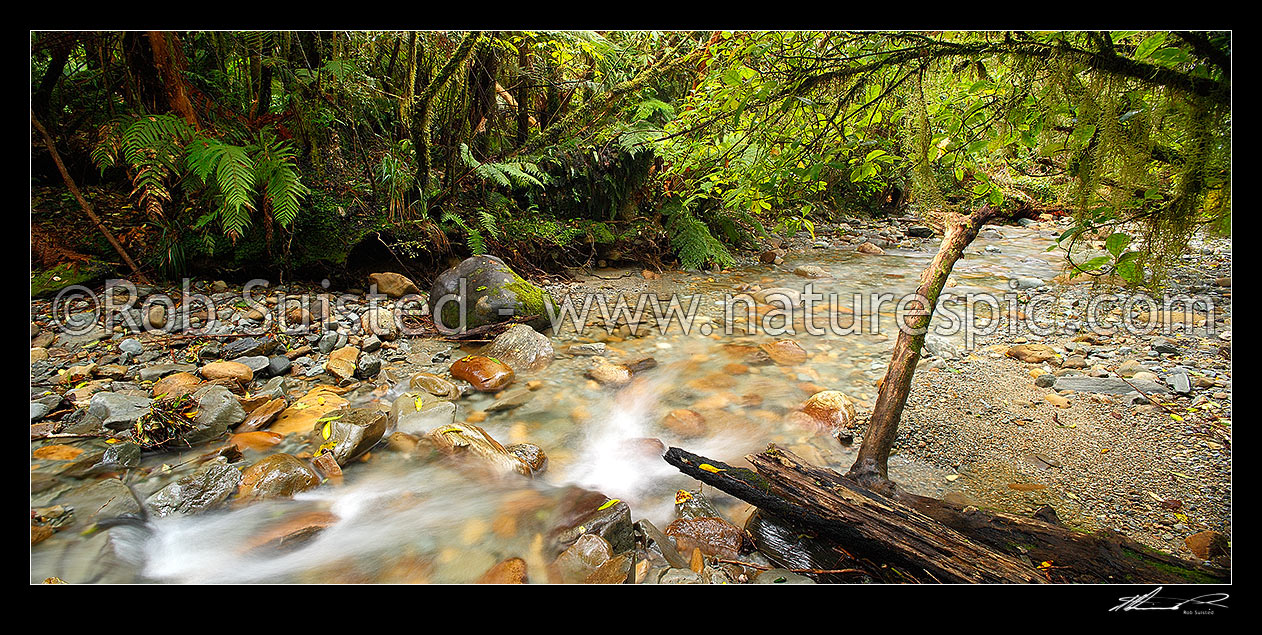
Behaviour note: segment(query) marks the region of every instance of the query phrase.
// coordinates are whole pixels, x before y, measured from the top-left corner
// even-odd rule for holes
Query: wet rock
[[[1154,337],[1150,343],[1153,350],[1159,353],[1172,355],[1179,354],[1180,350],[1174,343],[1167,339],[1158,337]]]
[[[318,474],[306,463],[289,454],[280,453],[267,456],[244,470],[242,475],[238,497],[244,499],[289,498],[295,494],[318,486],[321,480]]]
[[[376,286],[378,293],[384,294],[392,298],[398,298],[412,294],[420,294],[421,292],[414,282],[402,274],[390,272],[369,274],[369,279],[372,285]]]
[[[926,337],[924,341],[925,348],[931,354],[945,360],[955,360],[962,357],[962,353],[959,347],[953,342],[947,338],[930,333]]]
[[[1041,287],[1046,285],[1045,281],[1039,278],[1033,277],[1019,277],[1015,279],[1016,289],[1031,289]]]
[[[781,339],[772,342],[760,344],[759,348],[769,356],[772,361],[779,365],[796,365],[804,363],[809,355],[796,341],[789,339]]]
[[[427,394],[441,399],[452,400],[460,399],[461,390],[457,385],[440,376],[428,373],[417,373],[409,379],[409,387],[414,391],[422,391]]]
[[[705,496],[698,490],[694,491],[678,490],[675,497],[675,509],[676,517],[682,519],[691,519],[707,517],[716,518],[722,517]]]
[[[600,342],[592,343],[574,344],[568,347],[567,351],[570,355],[579,356],[601,356],[605,354],[607,347],[606,343]]]
[[[551,567],[552,578],[557,582],[569,584],[592,583],[620,583],[625,581],[630,571],[630,560],[625,556],[614,557],[612,549],[608,543],[595,534],[585,534],[554,561]],[[626,567],[618,576],[622,566]]]
[[[261,378],[269,376],[268,370],[270,367],[270,361],[268,357],[264,356],[244,356],[236,359],[235,361],[249,367],[254,377]]]
[[[547,306],[551,305],[555,311],[555,302],[543,289],[523,279],[496,256],[481,255],[471,257],[439,275],[436,279],[429,297],[430,307],[435,323],[449,330],[460,328],[461,303],[454,301],[443,302],[444,297],[451,296],[459,297],[462,279],[464,283],[463,309],[466,329],[502,321],[511,317],[539,316],[531,325],[546,329],[549,314]]]
[[[498,392],[512,383],[516,377],[512,368],[506,364],[496,359],[480,355],[464,357],[452,364],[450,371],[453,377],[466,381],[473,385],[474,389],[483,392]]]
[[[113,470],[136,467],[140,466],[141,452],[140,447],[134,443],[128,442],[110,444],[104,452],[99,465],[105,469]]]
[[[497,564],[486,572],[477,580],[477,584],[523,584],[527,582],[527,564],[522,558],[510,558]]]
[[[1055,385],[1057,377],[1049,373],[1047,374],[1042,374],[1035,378],[1035,385],[1039,387],[1049,388]]]
[[[339,334],[334,331],[328,331],[320,337],[316,345],[317,350],[323,354],[330,354],[338,346]]]
[[[701,574],[686,568],[671,568],[664,571],[658,580],[657,584],[707,584],[706,580]]]
[[[350,408],[344,410],[339,418],[321,423],[317,421],[315,428],[323,443],[322,447],[327,447],[339,465],[343,466],[366,453],[382,439],[387,426],[387,413],[368,408]]]
[[[593,363],[585,372],[586,376],[605,386],[619,387],[631,382],[631,372],[626,366],[615,364],[603,358],[596,358]]]
[[[453,422],[430,431],[426,436],[437,450],[446,455],[471,459],[488,468],[491,473],[499,475],[510,473],[515,473],[528,476],[532,474],[531,468],[519,457],[512,454],[484,430],[478,426]]]
[[[153,403],[151,399],[116,393],[101,392],[92,396],[88,408],[88,415],[97,419],[107,428],[114,430],[122,430],[130,428],[143,416],[148,413]]]
[[[449,401],[433,399],[428,395],[414,392],[407,392],[393,402],[390,415],[392,425],[400,432],[418,436],[423,436],[433,429],[450,424],[454,421],[456,409],[455,404]]]
[[[73,509],[76,521],[86,527],[100,520],[112,518],[127,514],[136,514],[142,509],[131,490],[117,478],[105,478],[77,488],[68,492],[64,496],[65,505]]]
[[[30,404],[30,421],[35,421],[42,418],[48,414],[51,410],[49,406],[41,402],[31,401]]]
[[[520,324],[512,327],[498,336],[479,352],[480,355],[497,359],[508,365],[517,373],[525,373],[541,369],[549,365],[555,356],[555,353],[550,339],[528,326]]]
[[[346,346],[332,352],[323,369],[340,382],[353,378],[358,368],[357,364],[360,353],[358,348]]]
[[[381,369],[382,365],[380,357],[368,354],[361,354],[359,358],[359,366],[355,376],[361,379],[369,380],[377,376]]]
[[[30,349],[30,363],[34,364],[37,362],[48,360],[49,356],[47,349],[40,347],[35,347]]]
[[[852,400],[842,392],[833,390],[828,390],[815,393],[808,399],[803,407],[803,412],[822,424],[829,426],[848,429],[852,427],[856,416],[856,409]]]
[[[200,378],[188,372],[179,372],[167,376],[154,383],[152,390],[155,399],[159,399],[170,402],[177,400],[196,391],[202,382]]]
[[[511,410],[525,405],[534,395],[533,391],[526,387],[507,390],[494,402],[489,406],[485,407],[487,412],[495,412]]]
[[[530,469],[531,474],[538,474],[544,471],[547,467],[548,459],[546,454],[540,446],[530,443],[520,443],[510,445],[505,448],[508,453],[516,457],[525,465]]]
[[[223,386],[212,385],[201,389],[193,395],[198,404],[198,413],[194,420],[195,429],[184,434],[182,439],[191,444],[199,443],[220,437],[230,428],[245,420],[246,414],[235,395]]]
[[[751,293],[751,297],[759,304],[767,304],[786,309],[796,306],[801,306],[803,303],[801,292],[790,288],[778,287],[772,287]]]
[[[934,232],[930,227],[922,226],[911,226],[906,231],[907,236],[919,238],[929,238],[934,236]]]
[[[251,411],[246,418],[236,430],[237,433],[258,431],[267,428],[287,407],[286,401],[282,398],[273,398]]]
[[[176,514],[194,514],[216,508],[228,500],[236,491],[242,479],[241,470],[228,464],[226,460],[221,457],[205,463],[193,473],[165,486],[146,499],[146,504],[154,516],[164,517]]]
[[[1041,363],[1057,359],[1057,355],[1055,351],[1052,347],[1042,344],[1023,344],[1011,347],[1007,350],[1006,355],[1026,363]]]
[[[706,435],[707,427],[704,417],[695,411],[686,409],[677,409],[669,412],[662,420],[662,425],[676,435],[684,439],[700,437]]]
[[[568,547],[587,535],[598,535],[616,553],[622,553],[635,548],[634,528],[631,521],[630,509],[626,502],[616,499],[611,499],[600,493],[571,486],[566,493],[563,504],[556,510],[549,535],[555,553]]]
[[[1134,376],[1138,373],[1147,371],[1147,368],[1145,367],[1139,362],[1135,360],[1126,360],[1118,367],[1116,371],[1119,376],[1129,378]]]
[[[872,255],[882,255],[886,252],[881,248],[869,241],[861,244],[855,250],[860,253]]]
[[[819,279],[817,278],[827,278],[832,276],[827,271],[820,267],[815,265],[800,265],[794,269],[794,274],[802,277]]]
[[[401,329],[393,312],[383,307],[375,307],[366,311],[361,317],[360,321],[365,333],[369,333],[380,340],[393,341],[399,336]]]
[[[275,377],[287,374],[292,366],[292,362],[287,356],[281,355],[277,355],[269,358],[266,373],[268,377]]]
[[[759,258],[760,262],[764,264],[778,264],[782,262],[785,251],[781,249],[770,249],[760,253]]]
[[[664,533],[674,539],[680,552],[689,553],[695,548],[700,550],[702,554],[726,558],[733,558],[739,553],[743,538],[741,529],[720,518],[706,517],[687,519],[677,519],[667,526]]]
[[[247,383],[253,379],[253,371],[247,366],[238,362],[224,361],[210,363],[204,366],[200,370],[201,376],[208,380],[229,379],[241,383]]]

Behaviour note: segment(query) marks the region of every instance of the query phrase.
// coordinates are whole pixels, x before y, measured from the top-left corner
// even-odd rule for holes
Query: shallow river
[[[490,479],[443,461],[422,464],[379,446],[368,460],[348,465],[342,483],[325,485],[283,502],[268,501],[195,516],[167,518],[82,536],[81,522],[32,548],[32,581],[55,575],[68,580],[188,582],[472,582],[505,557],[525,558],[534,583],[547,580],[546,535],[554,511],[575,496],[574,485],[628,502],[634,519],[646,518],[663,528],[672,520],[675,491],[698,486],[652,453],[628,451],[629,440],[648,438],[731,463],[774,442],[816,463],[844,471],[854,459],[855,448],[785,416],[818,389],[841,390],[868,410],[894,342],[892,307],[879,310],[879,322],[889,335],[788,335],[810,354],[806,363],[794,366],[743,364],[750,348],[774,338],[766,335],[656,333],[623,339],[593,327],[580,334],[563,332],[552,339],[559,356],[547,369],[519,376],[517,382],[544,381],[521,408],[494,413],[478,424],[503,444],[531,441],[548,452],[548,470],[535,478]],[[662,281],[678,289],[684,302],[699,293],[701,311],[715,328],[725,323],[721,298],[740,285],[801,288],[807,280],[792,273],[799,264],[818,265],[832,276],[814,281],[816,291],[841,294],[848,306],[850,293],[911,293],[932,252],[888,249],[885,256],[869,256],[849,250],[817,249],[777,266],[753,265],[718,274],[666,273]],[[1028,276],[1049,279],[1059,272],[1058,254],[1044,252],[1052,241],[1050,232],[1004,226],[1002,238],[982,236],[955,267],[953,291],[1009,292],[1009,279]],[[562,355],[569,343],[605,341],[613,361],[652,356],[659,363],[621,391],[602,387],[582,376],[592,358]],[[891,459],[891,476],[910,492],[939,496],[946,492],[945,471],[897,455]],[[667,411],[684,407],[705,415],[706,432],[684,439],[660,424]],[[284,551],[258,547],[307,524],[325,527],[312,538]],[[738,525],[748,512],[746,504],[706,488],[705,493]],[[311,450],[293,435],[264,453],[247,449],[245,466],[268,453]],[[491,396],[478,394],[459,400],[456,421],[491,404]],[[187,456],[165,455],[146,458],[146,466],[176,465],[199,452]],[[135,487],[143,497],[167,481],[151,477]],[[372,400],[369,395],[351,393],[352,403]],[[100,557],[107,541],[114,543],[110,558]],[[395,368],[395,376],[406,379],[409,369]],[[43,495],[33,497],[32,505],[49,503]],[[169,478],[188,473],[177,467]]]

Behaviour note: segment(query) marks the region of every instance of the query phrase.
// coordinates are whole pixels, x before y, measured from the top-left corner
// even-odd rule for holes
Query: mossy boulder
[[[549,326],[549,304],[556,313],[556,303],[543,289],[525,280],[497,257],[486,255],[472,256],[436,277],[429,297],[430,309],[437,324],[451,330],[474,328],[482,325],[505,321],[514,317],[539,316],[529,324],[539,330]],[[464,324],[460,324],[462,310],[464,315]]]

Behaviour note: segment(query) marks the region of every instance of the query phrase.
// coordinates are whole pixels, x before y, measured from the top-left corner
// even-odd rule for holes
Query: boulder
[[[825,390],[814,394],[808,399],[803,407],[803,412],[825,425],[841,428],[852,428],[856,415],[856,410],[853,401],[842,392],[833,390]]]
[[[338,418],[323,422],[316,421],[315,430],[322,440],[321,448],[330,451],[340,467],[370,451],[384,435],[387,425],[387,414],[370,408],[349,408],[344,410]]]
[[[371,334],[384,341],[394,341],[399,335],[401,330],[393,312],[383,307],[374,307],[367,310],[360,318],[361,326],[366,334]]]
[[[91,397],[87,411],[88,416],[96,418],[107,428],[114,430],[124,430],[132,427],[143,416],[149,412],[153,402],[152,399],[117,393],[100,392]]]
[[[370,274],[369,279],[372,285],[377,286],[377,292],[393,298],[399,298],[411,294],[417,294],[422,293],[414,282],[401,274],[389,272]]]
[[[436,324],[449,330],[476,327],[505,320],[512,317],[538,316],[531,324],[544,329],[549,323],[548,306],[556,307],[555,301],[541,288],[523,279],[497,257],[486,255],[472,256],[439,275],[436,279],[429,296],[430,310]],[[463,309],[464,324],[460,323]]]

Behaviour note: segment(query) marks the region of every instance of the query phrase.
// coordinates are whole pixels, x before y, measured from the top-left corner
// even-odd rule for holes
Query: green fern
[[[510,158],[502,162],[479,162],[472,154],[467,144],[461,143],[460,148],[460,157],[465,164],[474,170],[474,174],[483,180],[490,181],[502,187],[511,188],[528,188],[532,187],[543,188],[548,182],[549,177],[535,162],[523,157]]]
[[[670,241],[683,267],[693,269],[703,269],[712,263],[724,268],[735,264],[735,258],[723,243],[714,237],[705,223],[697,219],[682,203],[672,203],[664,210],[668,219],[666,227],[670,237]]]

